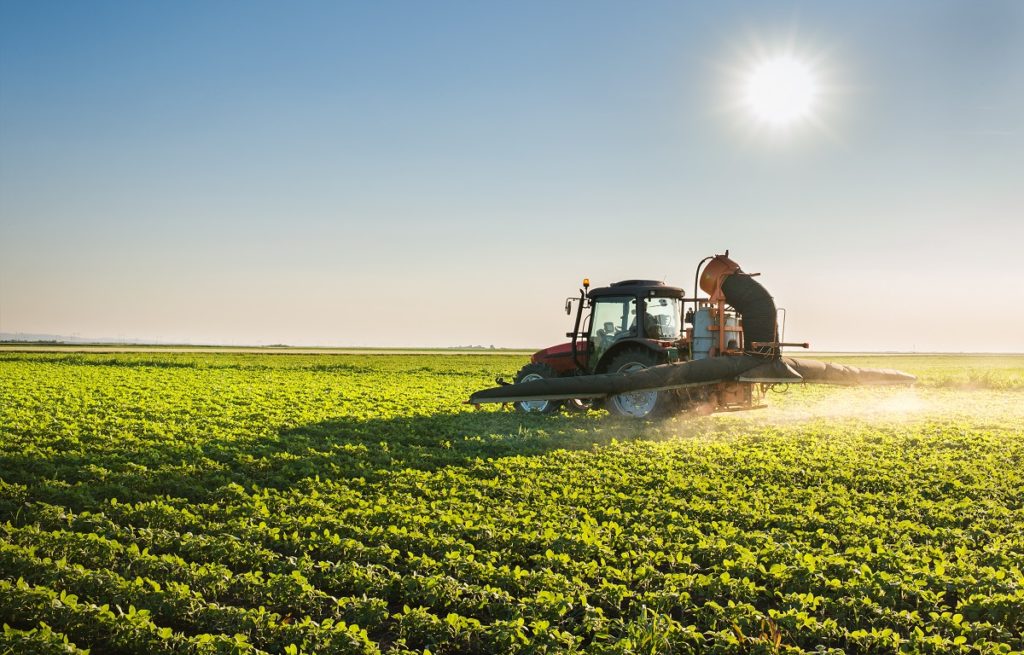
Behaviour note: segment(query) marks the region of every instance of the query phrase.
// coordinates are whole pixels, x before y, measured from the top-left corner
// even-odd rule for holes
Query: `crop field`
[[[523,355],[153,353],[2,353],[0,367],[0,653],[573,653],[1024,653],[1024,357],[941,356],[835,357],[835,361],[900,368],[921,377],[914,389],[795,387],[769,397],[769,410],[648,422],[612,418],[603,412],[532,416],[463,405],[470,393],[521,367]]]

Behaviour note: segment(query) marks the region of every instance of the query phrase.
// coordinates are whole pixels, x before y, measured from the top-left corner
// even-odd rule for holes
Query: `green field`
[[[526,360],[522,355],[151,353],[82,354],[1,352],[0,357],[0,622],[5,624],[0,653],[64,652],[125,653],[911,653],[1024,653],[1024,356],[835,357],[844,363],[901,368],[921,376],[915,389],[798,388],[769,396],[769,410],[647,423],[614,418],[600,412],[542,417],[463,405],[470,392],[511,374]]]

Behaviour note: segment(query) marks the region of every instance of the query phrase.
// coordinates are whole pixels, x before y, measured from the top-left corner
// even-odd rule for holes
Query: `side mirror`
[[[571,315],[572,298],[568,298],[566,301],[565,307],[565,311],[567,315]]]

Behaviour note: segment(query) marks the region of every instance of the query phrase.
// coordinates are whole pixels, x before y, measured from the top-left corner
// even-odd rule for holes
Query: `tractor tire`
[[[526,364],[517,374],[515,379],[516,383],[559,377],[556,371],[549,365],[540,362]],[[515,402],[514,406],[516,411],[527,413],[550,414],[558,411],[562,403],[561,401],[553,401],[535,400]]]
[[[609,397],[603,405],[611,414],[636,418],[653,418],[667,415],[678,409],[678,396],[673,390],[664,391],[644,391],[625,393]],[[640,348],[630,348],[613,356],[606,369],[607,373],[619,373],[646,368],[664,363],[662,359],[649,350]]]

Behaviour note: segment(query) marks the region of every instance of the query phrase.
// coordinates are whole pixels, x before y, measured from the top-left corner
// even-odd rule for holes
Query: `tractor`
[[[515,377],[516,383],[549,378],[627,372],[680,360],[685,344],[685,333],[682,329],[684,290],[654,280],[626,280],[590,290],[589,279],[585,279],[579,296],[567,298],[565,308],[567,315],[572,315],[575,304],[574,330],[565,334],[571,341],[537,351]],[[674,391],[649,391],[612,396],[604,405],[612,414],[640,416],[671,411],[670,406],[679,404]],[[587,405],[581,399],[524,401],[515,403],[516,410],[527,412],[551,413],[563,406],[579,408]]]

